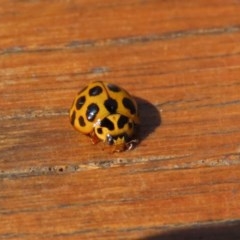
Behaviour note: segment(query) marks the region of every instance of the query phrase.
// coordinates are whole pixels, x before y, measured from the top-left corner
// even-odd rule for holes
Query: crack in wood
[[[224,34],[235,33],[240,32],[240,26],[236,25],[237,26],[231,26],[215,28],[185,30],[160,34],[154,34],[142,36],[122,37],[118,37],[109,39],[89,40],[79,41],[81,40],[74,40],[68,43],[63,46],[55,47],[56,48],[48,47],[39,47],[32,49],[28,49],[23,46],[16,46],[4,49],[0,51],[0,55],[13,54],[33,53],[40,52],[64,51],[68,49],[83,49],[97,47],[113,46],[126,45],[130,45],[140,43],[144,43],[158,41],[162,41],[181,38],[185,38],[191,36],[211,35]]]
[[[14,169],[3,171],[5,170],[0,171],[0,179],[9,178],[34,177],[32,176],[46,175],[67,174],[69,173],[87,171],[97,169],[103,169],[124,166],[130,166],[136,164],[143,164],[148,162],[169,161],[190,157],[190,155],[175,155],[171,156],[159,156],[144,158],[129,159],[125,158],[118,158],[114,160],[103,160],[99,162],[91,162],[84,164],[72,164],[66,165],[50,166],[30,167],[22,169]],[[235,165],[240,165],[240,153],[233,153],[225,156],[221,158],[218,157],[206,159],[199,159],[191,162],[175,163],[171,165],[165,165],[152,167],[147,166],[143,169],[130,170],[127,174],[134,174],[142,172],[170,171],[177,170],[182,170],[199,168],[208,167],[217,167]]]

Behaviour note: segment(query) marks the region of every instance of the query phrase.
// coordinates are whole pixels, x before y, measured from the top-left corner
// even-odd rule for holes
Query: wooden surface
[[[37,1],[1,0],[0,11],[0,239],[134,239],[212,239],[240,239],[240,15],[240,0],[199,0],[195,1],[131,0],[127,1],[113,0]],[[140,143],[133,151],[111,154],[103,144],[93,146],[88,138],[75,131],[69,123],[68,112],[76,93],[92,80],[106,80],[120,85],[137,97],[141,116]]]

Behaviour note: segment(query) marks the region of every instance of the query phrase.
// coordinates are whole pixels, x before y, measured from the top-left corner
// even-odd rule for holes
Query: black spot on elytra
[[[114,130],[114,125],[111,120],[107,119],[109,118],[104,118],[101,122],[101,127],[105,127],[109,130]]]
[[[119,129],[122,129],[124,126],[128,121],[128,117],[127,117],[123,115],[122,114],[118,120],[117,125]]]
[[[131,114],[135,114],[136,113],[136,109],[134,105],[134,104],[131,99],[124,97],[126,98],[123,98],[122,102],[124,106],[128,109],[129,109],[129,110]]]
[[[99,86],[94,86],[96,87],[92,87],[89,91],[89,95],[92,96],[96,96],[102,93],[103,89]]]
[[[109,89],[110,90],[114,92],[118,92],[122,90],[116,85],[112,84],[108,83],[110,84],[107,84],[107,86]]]
[[[118,106],[117,101],[111,98],[107,98],[109,99],[105,100],[104,105],[106,108],[111,114],[116,113],[116,111]]]
[[[76,116],[76,112],[74,110],[71,116],[71,124],[74,125],[74,123]]]
[[[80,126],[84,127],[86,124],[83,117],[81,115],[79,118],[79,122]]]
[[[86,97],[84,96],[82,96],[78,98],[76,102],[76,106],[77,110],[80,110],[81,108],[84,104],[86,100]]]
[[[132,122],[129,122],[128,125],[129,129],[132,129],[133,127],[133,126]]]
[[[94,120],[96,116],[99,111],[99,108],[97,104],[93,103],[91,104],[87,107],[86,118],[89,119],[87,120],[91,122],[94,121]]]

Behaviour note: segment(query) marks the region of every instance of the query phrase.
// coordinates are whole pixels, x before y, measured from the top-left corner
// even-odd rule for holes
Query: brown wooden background
[[[155,0],[101,0],[37,1],[1,0],[0,9],[0,239],[148,239],[240,239],[240,8],[240,0],[199,0],[195,1]],[[92,80],[105,80],[121,85],[138,98],[142,123],[140,135],[141,142],[133,151],[111,154],[103,144],[91,145],[89,139],[73,130],[68,120],[68,112],[75,94],[84,86]]]

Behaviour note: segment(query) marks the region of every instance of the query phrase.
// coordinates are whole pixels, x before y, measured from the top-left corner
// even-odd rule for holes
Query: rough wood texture
[[[234,0],[165,1],[115,0],[35,1],[2,0],[0,8],[0,187],[0,239],[72,239],[212,239],[240,239],[240,54],[240,1]],[[142,125],[140,134],[141,142],[133,151],[111,154],[103,144],[91,145],[89,139],[73,130],[68,120],[68,110],[76,93],[91,80],[106,80],[123,86],[137,98],[140,109]]]

